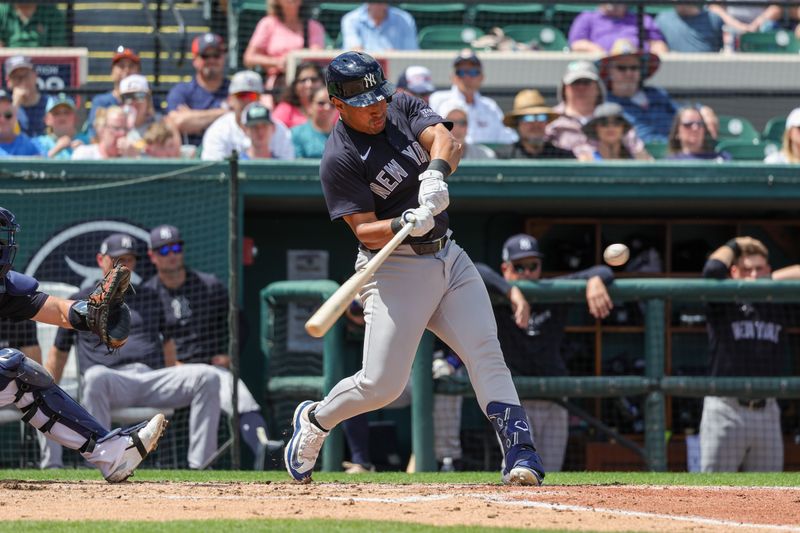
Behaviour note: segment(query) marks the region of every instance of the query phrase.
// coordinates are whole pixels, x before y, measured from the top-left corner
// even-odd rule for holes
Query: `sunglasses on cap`
[[[480,68],[466,68],[464,69],[456,69],[455,73],[459,78],[468,77],[476,77],[481,75],[482,71]]]
[[[545,113],[541,113],[539,114],[529,114],[523,115],[519,117],[519,122],[547,122],[549,119],[549,115]]]
[[[540,269],[541,265],[541,261],[535,260],[537,261],[532,261],[513,263],[512,265],[516,273],[521,274],[525,272],[525,271],[534,272]]]
[[[158,248],[159,255],[164,256],[168,256],[171,252],[177,254],[182,253],[183,243],[174,243],[172,244],[166,244]]]
[[[131,93],[122,95],[123,103],[128,103],[134,101],[146,101],[149,95],[145,92],[137,92],[135,93]]]
[[[236,98],[241,101],[253,102],[259,99],[259,95],[257,92],[240,92],[235,94]]]

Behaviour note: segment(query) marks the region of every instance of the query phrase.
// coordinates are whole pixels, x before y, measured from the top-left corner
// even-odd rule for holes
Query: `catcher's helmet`
[[[5,277],[7,273],[11,270],[17,249],[15,238],[15,233],[19,227],[12,212],[4,208],[0,207],[0,288],[2,285],[2,281]]]
[[[347,104],[356,107],[366,107],[385,99],[389,102],[396,89],[395,85],[386,80],[380,64],[368,54],[361,52],[348,51],[334,58],[326,70],[326,80],[329,96],[339,98]]]

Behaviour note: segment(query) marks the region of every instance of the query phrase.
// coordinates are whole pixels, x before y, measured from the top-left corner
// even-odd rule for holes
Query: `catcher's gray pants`
[[[107,428],[111,426],[111,410],[118,408],[132,407],[177,408],[190,407],[188,464],[190,468],[200,468],[217,449],[217,434],[220,412],[220,380],[218,374],[210,364],[188,364],[155,370],[141,363],[133,363],[113,369],[100,365],[91,366],[83,375],[82,403],[88,412]],[[48,440],[43,449],[42,468],[62,467],[60,446]]]
[[[780,410],[775,399],[768,399],[766,406],[760,409],[753,409],[739,404],[736,398],[722,397],[705,397],[700,427],[701,472],[772,471],[782,471],[784,460],[783,440],[780,422]]]
[[[455,351],[465,363],[481,409],[485,412],[487,403],[493,401],[519,405],[519,400],[497,339],[495,320],[485,285],[465,251],[450,239],[444,249],[434,254],[418,255],[407,245],[401,245],[387,259],[360,293],[366,322],[362,368],[355,375],[344,379],[334,386],[315,411],[316,418],[323,427],[330,429],[347,418],[385,406],[401,394],[409,378],[414,357],[420,340],[426,328],[430,330]],[[359,251],[355,270],[362,269],[373,253]]]
[[[543,400],[522,400],[522,405],[529,419],[532,436],[547,472],[560,471],[563,466],[568,436],[568,413],[566,409],[554,402]],[[434,398],[434,425],[435,449],[437,460],[441,461],[445,456],[455,459],[462,459],[462,452],[460,434],[462,403],[463,397],[456,395],[444,395],[436,394]]]

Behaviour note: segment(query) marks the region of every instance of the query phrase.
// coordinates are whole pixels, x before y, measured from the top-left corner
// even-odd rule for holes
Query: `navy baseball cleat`
[[[284,453],[285,464],[288,472],[296,481],[307,483],[311,481],[311,476],[322,445],[328,433],[311,422],[309,418],[309,412],[315,408],[318,402],[304,401],[296,408],[293,418],[293,434],[286,447]]]
[[[541,485],[545,476],[545,471],[538,453],[529,446],[522,445],[512,447],[503,461],[502,480],[504,484],[537,486]]]

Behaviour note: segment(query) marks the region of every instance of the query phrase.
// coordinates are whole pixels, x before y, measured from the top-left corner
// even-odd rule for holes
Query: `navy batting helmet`
[[[20,228],[16,222],[14,214],[5,208],[0,207],[0,285],[7,273],[11,270],[17,249],[15,238],[15,232]]]
[[[348,51],[334,58],[326,70],[326,79],[329,96],[339,98],[347,104],[356,107],[366,107],[385,99],[389,102],[396,89],[395,85],[386,80],[380,64],[371,56],[362,52]]]

